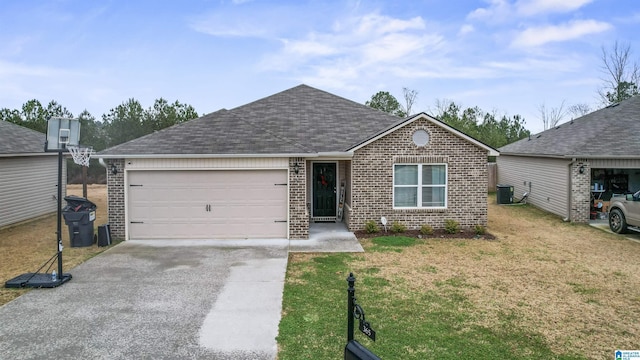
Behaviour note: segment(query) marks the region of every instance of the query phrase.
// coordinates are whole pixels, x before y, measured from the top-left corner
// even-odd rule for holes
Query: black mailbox
[[[347,344],[345,348],[345,352],[344,359],[347,360],[380,360],[380,358],[374,354],[372,352],[355,340],[350,340]]]

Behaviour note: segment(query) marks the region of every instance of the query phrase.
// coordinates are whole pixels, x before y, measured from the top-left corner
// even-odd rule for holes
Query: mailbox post
[[[355,296],[355,278],[352,272],[347,279],[348,285],[348,295],[347,334],[347,345],[345,346],[344,359],[347,360],[379,360],[381,359],[354,339],[354,318],[359,319],[359,327],[360,331],[372,340],[375,341],[376,334],[369,324],[366,320],[364,310],[357,304]]]

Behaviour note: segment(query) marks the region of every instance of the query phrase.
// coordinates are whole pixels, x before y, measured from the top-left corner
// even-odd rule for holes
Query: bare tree
[[[404,108],[406,116],[408,116],[412,115],[412,108],[414,104],[418,94],[418,90],[407,89],[409,88],[404,87],[403,90],[403,94],[405,102],[405,108]]]
[[[631,60],[631,49],[629,44],[620,44],[616,41],[610,51],[602,47],[602,65],[601,70],[606,76],[603,80],[604,84],[598,92],[604,105],[607,105],[619,102],[638,94],[638,80],[640,80],[640,68],[637,62]]]
[[[571,119],[574,119],[585,115],[591,112],[592,111],[590,105],[589,105],[585,103],[578,103],[573,105],[572,105],[567,109],[567,113],[571,115]]]
[[[546,130],[554,127],[564,118],[568,111],[564,107],[566,102],[563,100],[559,107],[547,108],[545,104],[539,105],[538,109],[540,113],[540,117],[543,123],[543,129]]]
[[[434,103],[434,107],[429,107],[427,110],[429,113],[439,119],[440,119],[453,108],[457,109],[453,112],[457,112],[461,108],[455,104],[453,100],[447,99],[435,99]]]

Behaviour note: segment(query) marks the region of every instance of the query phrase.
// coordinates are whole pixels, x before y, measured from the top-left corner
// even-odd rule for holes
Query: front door
[[[336,217],[336,163],[313,163],[313,217]]]

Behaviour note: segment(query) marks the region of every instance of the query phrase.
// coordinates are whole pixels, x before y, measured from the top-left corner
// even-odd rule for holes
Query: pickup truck
[[[640,191],[637,191],[635,194],[618,195],[611,198],[609,214],[609,225],[611,230],[616,233],[624,233],[628,229],[640,231]]]

